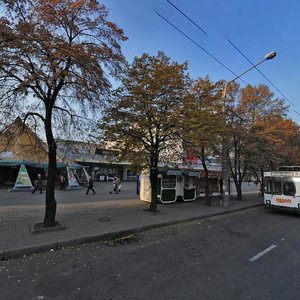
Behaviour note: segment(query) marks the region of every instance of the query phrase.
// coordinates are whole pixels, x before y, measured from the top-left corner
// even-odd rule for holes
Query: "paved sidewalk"
[[[149,208],[149,204],[139,200],[132,183],[123,183],[124,191],[117,195],[109,194],[110,185],[95,184],[96,195],[84,195],[85,190],[69,191],[56,191],[57,209],[56,220],[65,225],[68,229],[58,230],[52,230],[40,233],[32,233],[32,227],[43,220],[45,208],[44,195],[33,195],[29,193],[9,193],[5,190],[0,190],[0,260],[7,259],[53,249],[100,240],[109,239],[125,234],[137,232],[157,227],[190,221],[215,215],[227,213],[262,205],[264,201],[255,193],[245,193],[243,201],[237,201],[233,195],[230,208],[220,208],[220,199],[214,197],[210,207],[204,205],[204,199],[191,202],[179,202],[167,205],[158,205],[159,212],[155,214],[146,213],[145,209]]]

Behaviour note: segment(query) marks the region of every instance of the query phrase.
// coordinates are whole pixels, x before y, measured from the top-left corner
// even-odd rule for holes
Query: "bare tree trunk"
[[[201,155],[200,157],[201,161],[205,174],[205,203],[207,206],[211,206],[210,190],[209,185],[209,174],[208,169],[206,164],[205,155],[205,151],[204,146],[201,150]]]
[[[241,184],[237,184],[236,186],[237,194],[237,200],[243,201],[241,200],[243,200],[242,197],[243,199],[242,194],[242,188]]]
[[[260,194],[263,198],[264,196],[264,171],[261,167],[260,173],[261,171],[261,180],[259,180],[260,186]]]
[[[55,220],[57,203],[56,202],[54,193],[55,189],[56,169],[57,169],[56,162],[56,144],[53,135],[51,123],[52,121],[52,115],[51,110],[46,110],[45,127],[46,136],[47,140],[48,148],[48,174],[46,192],[46,207],[44,219],[44,227],[51,227],[55,226]]]
[[[234,141],[234,153],[233,166],[230,158],[229,161],[232,177],[233,177],[237,193],[237,200],[243,201],[242,200],[243,196],[242,195],[242,185],[248,166],[246,162],[243,167],[242,169],[241,154],[240,138],[235,138]]]
[[[157,177],[158,173],[157,169],[152,168],[150,172],[151,192],[151,198],[150,209],[148,209],[152,212],[156,212],[157,210]]]
[[[251,168],[252,170],[255,175],[256,179],[260,186],[259,193],[260,196],[264,196],[264,188],[263,190],[264,183],[264,179],[263,175],[264,171],[263,168],[260,168],[260,172],[261,180],[258,174],[254,168],[252,166]]]
[[[150,174],[151,192],[151,201],[149,210],[152,212],[157,212],[157,190],[158,172],[158,159],[156,155],[152,155],[150,159]]]

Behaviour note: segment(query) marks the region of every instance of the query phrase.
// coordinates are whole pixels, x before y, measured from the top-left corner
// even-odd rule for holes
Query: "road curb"
[[[44,252],[57,249],[57,243],[54,242],[54,243],[43,244],[34,246],[26,247],[27,246],[15,248],[11,248],[3,251],[2,256],[2,260],[6,260],[19,257],[25,256],[37,253]]]
[[[119,231],[108,233],[69,239],[60,240],[56,242],[38,245],[34,246],[13,248],[8,249],[0,250],[0,261],[4,261],[10,259],[26,256],[39,253],[44,252],[62,249],[68,247],[90,243],[95,242],[109,240],[114,239],[119,237],[135,233],[143,232],[148,230],[190,222],[197,220],[228,214],[263,206],[263,204],[256,204],[250,206],[233,209],[227,209],[215,213],[211,213],[199,216],[178,220],[158,223]]]

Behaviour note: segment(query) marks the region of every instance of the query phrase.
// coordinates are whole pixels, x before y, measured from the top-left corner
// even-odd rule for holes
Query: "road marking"
[[[277,245],[271,245],[271,246],[259,253],[253,257],[248,260],[251,262],[253,262],[261,257],[273,249],[277,247]]]

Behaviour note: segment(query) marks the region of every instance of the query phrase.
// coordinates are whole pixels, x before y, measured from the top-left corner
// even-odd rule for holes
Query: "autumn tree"
[[[221,82],[212,83],[207,76],[203,79],[199,78],[192,83],[189,97],[186,97],[184,113],[185,118],[184,125],[185,130],[184,137],[186,147],[196,156],[200,159],[205,173],[205,191],[206,205],[211,205],[210,200],[209,175],[207,164],[209,161],[209,157],[218,156],[221,141],[220,140],[222,129],[222,112],[221,87],[223,83]]]
[[[55,226],[56,204],[54,190],[56,174],[56,142],[53,131],[54,125],[58,126],[56,117],[62,114],[64,119],[76,120],[75,111],[82,113],[84,109],[88,108],[92,110],[101,107],[101,101],[108,93],[111,86],[107,75],[117,76],[121,71],[124,60],[119,43],[126,39],[121,29],[107,19],[108,11],[106,7],[94,0],[1,0],[1,6],[4,10],[0,22],[0,106],[2,118],[8,118],[17,113],[22,115],[25,122],[30,118],[37,118],[41,120],[44,128],[48,149],[48,178],[46,192],[46,209],[43,223],[45,227]]]
[[[105,139],[113,141],[118,141],[121,146],[122,156],[136,165],[148,165],[150,173],[151,190],[152,194],[151,198],[150,211],[155,212],[157,208],[157,184],[158,166],[162,153],[167,161],[174,160],[177,152],[181,157],[182,106],[189,84],[189,78],[186,73],[187,67],[187,63],[181,64],[172,61],[162,52],[158,52],[156,56],[144,54],[140,57],[135,57],[122,80],[122,85],[116,92],[115,97],[105,111],[105,115],[101,122]]]
[[[274,97],[274,95],[267,86],[262,84],[257,86],[248,86],[236,91],[235,95],[236,99],[236,104],[233,108],[229,123],[230,129],[231,144],[230,153],[230,167],[232,176],[236,187],[238,200],[242,200],[242,192],[241,188],[246,172],[251,168],[253,168],[253,162],[265,163],[265,160],[262,160],[262,156],[269,157],[273,154],[267,147],[263,149],[260,143],[261,139],[257,135],[257,130],[255,130],[260,122],[269,119],[280,119],[285,116],[286,110],[283,100]],[[265,132],[265,140],[269,135]]]
[[[299,126],[290,119],[283,118],[282,116],[269,116],[262,119],[258,120],[252,125],[248,143],[249,146],[246,152],[249,161],[249,165],[252,171],[255,175],[262,188],[263,185],[263,172],[265,171],[276,170],[277,167],[281,165],[300,165],[300,160],[299,156],[300,150],[300,141]]]

